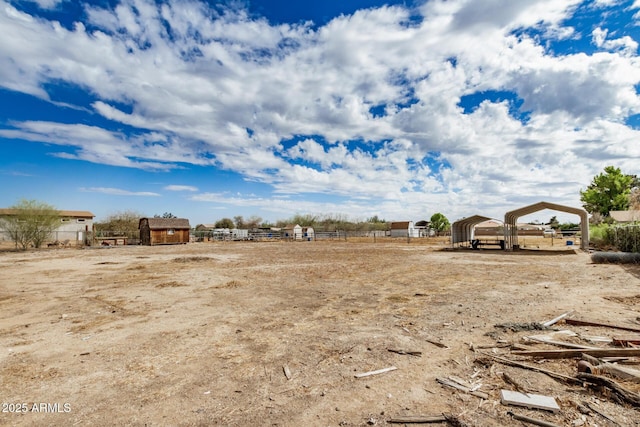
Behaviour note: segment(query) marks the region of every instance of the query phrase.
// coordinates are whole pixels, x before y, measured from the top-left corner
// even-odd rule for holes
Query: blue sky
[[[86,2],[71,0],[0,0],[0,183],[0,207],[11,206],[23,198],[42,200],[64,210],[91,210],[99,220],[128,209],[147,216],[167,212],[190,219],[192,225],[240,215],[274,221],[302,214],[363,220],[374,215],[389,220],[422,220],[439,211],[452,220],[476,214],[502,219],[504,212],[542,200],[580,207],[579,194],[606,165],[615,165],[630,174],[640,174],[640,57],[640,0],[531,0],[323,1],[310,5],[297,1],[106,0]],[[556,213],[561,219],[578,220],[570,215],[544,211],[531,217],[544,222]]]

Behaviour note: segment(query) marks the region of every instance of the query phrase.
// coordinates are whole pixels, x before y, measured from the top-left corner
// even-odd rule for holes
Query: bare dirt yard
[[[526,425],[508,415],[508,411],[561,426],[640,426],[640,411],[612,391],[552,378],[544,373],[501,363],[495,355],[570,377],[577,376],[577,358],[539,359],[516,354],[517,349],[559,350],[563,347],[526,340],[527,336],[553,333],[519,328],[573,311],[571,316],[639,328],[640,266],[592,264],[589,254],[564,246],[561,240],[549,247],[549,239],[527,239],[526,250],[507,252],[499,250],[451,250],[445,242],[436,239],[312,242],[228,242],[149,247],[136,246],[87,249],[54,249],[0,252],[0,425],[183,426],[348,426],[389,425],[406,417],[451,415],[450,421],[434,425],[501,426]],[[640,333],[603,327],[568,325],[563,319],[551,327],[558,330],[569,329],[578,336],[554,336],[575,345],[615,348],[603,339]],[[553,397],[561,409],[556,412],[510,406],[501,403],[501,389]],[[615,378],[616,383],[632,394],[640,391],[639,384]],[[437,378],[465,384],[466,392],[440,383]],[[632,356],[624,366],[639,369]],[[395,370],[358,377],[387,367]]]

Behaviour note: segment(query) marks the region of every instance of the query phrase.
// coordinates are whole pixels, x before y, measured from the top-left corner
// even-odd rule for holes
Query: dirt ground
[[[87,249],[49,249],[0,253],[0,425],[265,426],[341,426],[388,425],[402,416],[453,414],[463,426],[524,426],[510,417],[509,411],[564,426],[640,426],[640,411],[584,386],[561,383],[543,374],[498,363],[488,355],[499,355],[569,376],[576,376],[576,359],[540,360],[513,355],[513,343],[537,349],[559,349],[523,339],[546,331],[514,332],[497,324],[544,322],[570,310],[577,317],[639,327],[640,266],[592,264],[588,253],[563,246],[562,239],[549,248],[549,239],[528,238],[525,250],[510,252],[495,250],[451,250],[446,242],[434,239],[314,242],[224,242],[152,247],[135,246]],[[503,405],[500,401],[500,389],[514,390],[515,385],[504,382],[504,372],[527,392],[555,397],[561,409],[558,413]],[[634,333],[599,327],[570,326],[561,321],[553,328],[571,330],[583,336],[609,337]],[[486,395],[486,399],[438,383],[437,378],[459,378]],[[608,344],[573,337],[573,342],[610,348]],[[580,411],[578,405],[586,403],[617,422],[610,421],[596,411]],[[355,375],[392,367],[398,369],[359,378]],[[640,385],[618,380],[627,389],[640,392]]]

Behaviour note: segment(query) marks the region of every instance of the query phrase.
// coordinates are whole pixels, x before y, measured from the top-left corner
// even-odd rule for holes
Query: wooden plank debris
[[[436,381],[440,384],[451,387],[464,392],[480,398],[485,400],[489,397],[487,393],[481,392],[473,389],[464,385],[458,383],[448,378],[438,377],[437,376]]]
[[[612,340],[613,344],[617,346],[620,346],[625,347],[629,344],[639,345],[640,343],[640,336],[617,336],[619,337],[614,336]]]
[[[426,341],[441,348],[449,348],[448,346],[440,342],[429,338],[425,338],[425,342]]]
[[[582,354],[587,354],[596,357],[631,357],[640,356],[640,348],[607,349],[601,348],[597,349],[580,349],[558,350],[544,350],[522,351],[513,351],[512,354],[516,355],[552,359],[572,358],[581,357]]]
[[[611,422],[615,425],[619,426],[620,425],[617,421],[607,414],[602,411],[593,404],[589,402],[583,400],[582,405],[586,406],[587,409],[592,411]]]
[[[573,311],[569,311],[557,317],[541,324],[544,325],[542,326],[549,327],[555,324],[561,320],[565,318],[569,315],[573,313]]]
[[[411,415],[407,416],[401,416],[389,419],[388,423],[407,424],[418,424],[439,423],[446,422],[447,418],[443,415]]]
[[[569,348],[580,349],[597,349],[600,347],[588,346],[582,345],[559,340],[555,339],[562,336],[569,337],[574,337],[578,335],[571,331],[566,330],[564,331],[559,331],[549,334],[536,335],[528,336],[524,337],[525,340],[535,341],[552,345]]]
[[[483,355],[491,358],[495,361],[499,363],[520,368],[542,373],[550,377],[568,384],[574,384],[581,383],[576,378],[551,371],[537,366],[533,366],[496,355],[485,353],[480,353]]]
[[[284,375],[286,376],[287,380],[291,380],[292,376],[290,369],[287,365],[284,365],[283,368]]]
[[[403,355],[410,355],[419,357],[423,354],[422,353],[421,351],[407,351],[405,350],[388,348],[387,350],[390,352],[391,352]]]
[[[640,332],[640,328],[630,326],[618,325],[605,322],[598,322],[586,320],[569,318],[565,319],[565,323],[578,326],[587,326],[606,327],[616,329],[631,331],[636,332]]]
[[[627,402],[636,407],[640,407],[640,395],[623,387],[616,382],[608,378],[596,375],[585,373],[578,373],[577,378],[591,384],[594,384],[600,387],[603,386],[610,389],[618,398]]]
[[[505,372],[503,372],[502,375],[503,380],[508,384],[512,385],[516,390],[526,395],[528,395],[525,388],[518,382],[510,376]]]
[[[392,371],[397,369],[397,367],[393,366],[389,366],[391,367],[384,368],[377,370],[367,372],[358,374],[354,374],[356,378],[361,378],[369,376],[376,375]]]
[[[513,419],[544,427],[560,427],[559,425],[547,421],[535,419],[527,416],[516,414],[510,411],[507,414],[512,416]]]
[[[600,360],[589,355],[583,354],[582,359],[588,363],[582,361],[578,363],[578,371],[595,374],[599,374],[606,373],[618,378],[628,380],[634,382],[640,382],[640,370],[612,363],[600,361]]]
[[[535,394],[525,394],[520,392],[502,389],[501,392],[501,403],[507,405],[521,406],[529,408],[546,410],[554,413],[560,410],[560,409],[554,397]]]

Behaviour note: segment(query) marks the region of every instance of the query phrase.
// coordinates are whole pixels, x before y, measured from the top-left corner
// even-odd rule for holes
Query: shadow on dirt
[[[498,248],[487,248],[475,249],[464,247],[458,248],[444,248],[440,251],[445,251],[467,253],[471,255],[487,254],[489,253],[501,256],[554,256],[577,255],[580,250],[572,249],[562,249],[554,250],[531,248],[533,249],[525,248],[521,248],[513,251],[509,251]]]
[[[636,264],[624,264],[622,266],[625,271],[633,276],[638,279],[640,279],[640,265]]]

